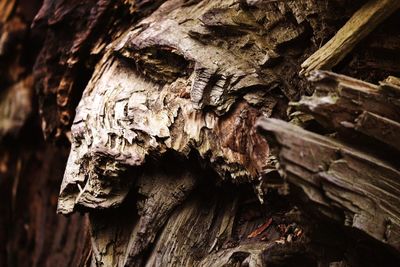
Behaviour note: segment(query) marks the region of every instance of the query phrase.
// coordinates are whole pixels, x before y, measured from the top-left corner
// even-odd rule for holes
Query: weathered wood
[[[58,186],[68,153],[67,149],[57,149],[50,145],[36,144],[33,148],[19,143],[25,143],[35,135],[32,131],[27,138],[20,138],[18,142],[8,140],[8,145],[2,144],[0,155],[1,164],[0,171],[0,187],[1,201],[0,210],[1,214],[0,219],[0,266],[52,266],[60,264],[64,266],[85,266],[85,261],[91,254],[89,228],[89,221],[86,215],[74,214],[68,218],[59,216],[55,212],[57,204]]]
[[[176,170],[168,166],[161,166],[153,165],[148,167],[150,168],[138,178],[134,185],[137,190],[138,198],[137,202],[133,204],[137,208],[131,207],[125,211],[132,214],[126,218],[129,219],[129,223],[118,221],[123,219],[116,214],[111,215],[117,217],[112,219],[102,218],[94,215],[90,218],[94,226],[92,243],[94,248],[94,259],[98,265],[139,266],[144,264],[143,253],[154,243],[156,236],[160,229],[165,223],[174,209],[181,204],[190,194],[194,188],[198,180],[187,166],[184,167],[180,170]],[[104,224],[109,225],[106,231],[98,231],[97,228],[102,229]],[[122,230],[126,237],[119,236]],[[115,238],[119,240],[119,243],[114,243]]]
[[[0,99],[0,197],[0,266],[15,266],[294,266],[388,266],[395,257],[378,241],[372,242],[366,234],[355,233],[294,206],[292,195],[278,196],[275,191],[289,193],[276,168],[278,160],[270,154],[268,143],[252,128],[259,115],[287,119],[287,103],[311,92],[306,80],[297,76],[303,57],[318,49],[365,0],[292,0],[288,1],[236,0],[201,0],[73,1],[59,0],[27,1],[0,0],[0,94],[8,96]],[[342,62],[343,71],[357,77],[365,75],[372,80],[380,80],[399,69],[396,63],[398,32],[395,15],[366,39],[363,46],[352,52],[351,62]],[[72,151],[67,165],[57,208],[61,213],[82,212],[89,214],[90,226],[85,216],[73,214],[67,218],[56,216],[56,189],[66,162],[65,151],[54,146],[68,146],[72,140]],[[398,90],[392,78],[379,86],[395,105]],[[373,120],[393,118],[368,111],[359,119],[365,127]],[[364,134],[377,135],[376,128],[363,127]],[[56,139],[57,143],[43,143],[42,134],[48,139]],[[77,115],[71,128],[76,106],[80,100]]]
[[[346,76],[324,71],[317,71],[310,74],[309,79],[316,88],[314,95],[309,97],[304,97],[298,102],[292,103],[292,105],[305,112],[313,115],[321,124],[339,131],[355,132],[361,133],[386,144],[400,151],[398,136],[400,117],[400,106],[398,100],[398,96],[394,93],[397,87],[387,82],[377,85],[360,81]]]
[[[400,246],[400,212],[398,208],[400,204],[398,196],[400,192],[400,172],[393,166],[356,149],[326,137],[306,131],[301,128],[282,121],[271,119],[263,119],[258,122],[259,129],[268,136],[274,135],[281,149],[279,155],[281,166],[288,181],[293,184],[300,187],[311,202],[324,214],[343,223],[344,225],[360,229],[382,242],[386,243],[399,250]]]
[[[306,4],[259,3],[254,2],[243,5],[234,1],[201,1],[183,5],[181,1],[176,0],[167,2],[139,24],[126,31],[122,37],[109,45],[107,52],[97,66],[78,107],[72,130],[72,150],[60,193],[59,212],[71,213],[76,205],[104,208],[120,204],[127,193],[129,186],[120,187],[121,181],[118,177],[128,166],[141,166],[147,157],[158,156],[172,150],[185,156],[194,151],[200,155],[221,177],[241,181],[257,181],[261,170],[267,168],[268,156],[267,143],[250,129],[258,115],[265,114],[269,116],[277,110],[284,110],[286,104],[283,96],[294,98],[297,93],[293,91],[293,84],[297,78],[296,70],[287,71],[287,65],[298,64],[299,58],[289,56],[266,67],[265,57],[278,58],[277,49],[288,47],[299,52],[302,48],[297,48],[296,42],[300,42],[305,30],[303,23],[308,20],[307,15],[311,14]],[[285,15],[289,13],[296,13],[296,22]],[[282,29],[291,29],[291,35],[282,34]],[[101,200],[94,197],[100,189],[102,193]],[[328,10],[322,10],[321,17],[327,16]],[[115,177],[108,181],[105,177]]]
[[[228,239],[235,220],[233,213],[226,211],[226,217],[211,211],[193,218],[193,211],[178,206],[192,193],[192,183],[183,186],[188,190],[180,198],[165,197],[176,194],[173,177],[163,176],[159,171],[151,175],[127,175],[129,169],[146,169],[150,158],[157,158],[162,163],[165,156],[171,153],[187,161],[193,156],[217,173],[219,181],[226,180],[237,183],[258,182],[263,170],[270,168],[269,147],[266,141],[259,137],[252,126],[259,115],[271,116],[276,110],[285,108],[283,97],[296,99],[292,84],[301,84],[292,67],[288,73],[287,64],[299,65],[299,56],[286,56],[283,50],[298,55],[304,49],[297,45],[308,32],[303,22],[308,21],[307,6],[277,2],[238,3],[234,1],[203,1],[186,3],[176,0],[171,0],[160,6],[155,12],[130,29],[108,46],[81,98],[71,130],[72,148],[60,193],[58,211],[67,214],[77,210],[96,210],[123,207],[127,201],[136,204],[137,214],[129,216],[129,225],[118,221],[119,215],[110,219],[91,216],[91,223],[96,226],[93,230],[94,265],[113,264],[120,266],[169,263],[186,266],[210,266],[237,262],[244,257],[249,264],[262,264],[269,261],[261,256],[273,245],[268,242],[264,245],[256,240],[247,245],[241,241],[255,230],[243,232],[238,244],[222,248]],[[147,180],[153,185],[143,192],[134,187]],[[276,241],[284,245],[294,238],[292,234]],[[209,236],[197,231],[209,223]],[[296,21],[285,16],[289,12],[296,13]],[[179,231],[187,234],[187,238],[180,240]],[[128,194],[138,194],[138,200],[132,200]],[[198,243],[196,253],[189,249]],[[224,226],[213,225],[212,221],[221,222]],[[176,184],[185,183],[187,179],[183,178]],[[201,183],[202,178],[198,177],[195,183]],[[283,112],[275,115],[283,118]],[[282,29],[288,29],[284,35]]]
[[[137,20],[150,13],[163,2],[159,0],[149,1],[118,1],[104,0],[98,1],[90,0],[81,3],[77,1],[57,0],[55,4],[51,1],[44,1],[32,24],[33,29],[38,31],[45,26],[45,39],[35,63],[34,74],[37,80],[37,89],[39,93],[39,111],[41,116],[43,132],[45,137],[63,140],[67,137],[75,114],[74,110],[81,94],[92,74],[94,66],[104,53],[107,44],[121,35],[124,30]],[[57,27],[68,27],[68,34]]]
[[[392,76],[388,76],[384,81],[380,82],[380,88],[390,97],[396,97],[400,96],[400,78],[399,78]],[[395,103],[397,103],[396,100]]]
[[[400,128],[400,123],[395,121],[390,120],[384,117],[382,117],[373,113],[363,112],[363,114],[358,117],[356,122],[355,129],[360,132],[366,135],[377,139],[382,142],[391,146],[400,151],[400,142],[399,138]]]
[[[302,63],[301,68],[300,75],[308,75],[311,71],[320,69],[329,70],[340,62],[351,50],[380,24],[384,20],[400,8],[400,2],[396,0],[369,0],[366,4],[361,7],[350,19],[335,35],[335,36]]]
[[[293,64],[298,58],[289,57],[276,63],[273,68],[265,66],[265,57],[279,57],[274,51],[283,46],[295,47],[295,43],[300,41],[305,30],[303,23],[308,18],[301,12],[308,12],[306,6],[282,5],[274,2],[261,4],[254,3],[243,6],[234,1],[202,1],[185,5],[179,0],[172,0],[162,5],[152,14],[133,28],[126,31],[121,38],[110,44],[106,54],[97,66],[80,102],[72,128],[72,151],[60,192],[59,211],[63,213],[73,212],[75,204],[92,208],[99,207],[104,208],[120,204],[130,187],[118,188],[121,181],[117,176],[129,166],[141,166],[148,156],[158,156],[172,150],[184,156],[195,150],[221,176],[238,182],[257,180],[261,170],[267,167],[268,144],[250,129],[260,114],[271,115],[275,109],[284,109],[283,95],[295,98],[292,86],[280,77],[297,76],[295,71],[287,72],[286,64]],[[290,12],[297,13],[298,21],[294,22],[284,15]],[[96,191],[107,192],[101,199],[95,199]],[[282,29],[291,28],[291,35],[282,34]],[[102,182],[102,177],[115,176],[108,182]],[[279,93],[268,93],[279,86]],[[101,166],[85,168],[81,167],[99,165],[99,161]]]
[[[285,257],[290,258],[290,252],[298,252],[301,260],[314,252],[300,250],[308,242],[304,232],[287,242],[287,234],[281,233],[278,227],[288,228],[288,224],[282,214],[286,209],[278,209],[276,214],[272,213],[272,209],[266,210],[261,206],[256,199],[249,199],[242,191],[235,192],[232,187],[224,188],[218,188],[208,183],[199,186],[196,190],[191,193],[191,197],[183,202],[174,209],[164,209],[177,199],[168,197],[168,194],[161,196],[157,194],[153,195],[138,196],[144,200],[138,202],[139,216],[132,212],[132,205],[135,206],[135,198],[130,198],[120,207],[116,210],[95,211],[91,215],[94,253],[97,265],[136,266],[221,266],[225,264],[249,264],[249,266],[265,266],[268,261],[273,262],[282,247],[286,244],[291,248]],[[139,183],[153,184],[154,180],[163,180],[163,184],[179,182],[180,178],[179,174],[174,176],[154,177],[160,171],[152,172],[139,179]],[[247,236],[264,221],[270,221],[270,225],[257,236],[251,238]],[[143,241],[152,237],[152,246],[149,250],[150,243],[144,246]],[[150,220],[148,224],[143,224],[143,216]],[[170,216],[164,216],[165,211],[171,212]],[[154,213],[155,209],[161,211],[159,215]],[[163,189],[164,192],[174,192],[169,189]],[[296,229],[298,233],[302,226],[298,225]],[[154,191],[159,189],[153,188],[148,188]],[[143,254],[146,250],[150,254]],[[266,261],[266,254],[270,255]],[[206,178],[199,176],[200,180]],[[176,187],[175,192],[180,189]]]
[[[399,205],[397,195],[400,189],[398,181],[400,177],[398,161],[394,159],[390,159],[393,165],[383,161],[375,156],[384,154],[387,148],[381,147],[382,151],[376,154],[368,139],[362,144],[362,148],[350,145],[353,137],[346,139],[349,134],[354,133],[362,134],[385,144],[399,151],[400,109],[398,101],[396,78],[392,77],[383,81],[380,85],[376,85],[345,76],[325,71],[313,71],[309,78],[316,88],[314,94],[309,97],[304,97],[298,102],[291,103],[293,106],[311,115],[324,126],[342,132],[341,137],[347,144],[339,143],[329,138],[309,132],[287,123],[273,120],[264,120],[259,123],[259,127],[265,131],[273,133],[281,146],[280,153],[280,162],[288,181],[292,184],[300,187],[321,213],[341,221],[346,225],[361,229],[377,239],[399,249],[400,240],[399,231],[400,218],[396,207]]]

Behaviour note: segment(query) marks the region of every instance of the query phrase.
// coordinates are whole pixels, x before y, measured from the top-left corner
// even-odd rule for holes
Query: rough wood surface
[[[246,243],[244,239],[256,230],[242,229],[240,239],[229,233],[238,225],[233,211],[220,214],[206,208],[196,216],[192,213],[203,208],[203,203],[192,202],[190,195],[195,194],[194,185],[204,182],[202,175],[175,174],[178,181],[160,171],[148,174],[148,169],[158,169],[148,163],[155,159],[176,165],[173,160],[164,160],[171,154],[186,161],[201,162],[199,173],[212,169],[217,180],[238,183],[258,183],[263,171],[272,167],[268,143],[257,134],[252,126],[259,115],[285,118],[286,99],[295,100],[298,94],[292,84],[304,84],[289,65],[299,66],[304,48],[299,45],[307,36],[309,27],[319,32],[306,4],[254,1],[204,1],[188,2],[173,0],[164,3],[149,16],[126,31],[106,48],[106,53],[97,65],[79,103],[71,130],[72,148],[61,188],[58,209],[60,213],[68,214],[77,210],[91,210],[93,265],[150,266],[168,262],[172,266],[215,266],[240,262],[254,266],[265,264],[274,258],[266,252],[281,241],[284,246],[294,238],[294,233],[286,236],[276,235],[265,243],[259,242],[261,238]],[[384,214],[375,221],[373,211],[347,207],[354,215],[354,226],[381,240],[382,228],[377,233],[370,230],[383,220]],[[136,203],[134,213],[129,215],[128,223],[118,219],[128,203]],[[101,218],[111,208],[116,209],[114,218]],[[397,228],[388,240],[397,240]],[[209,235],[203,235],[202,227],[207,227]],[[186,208],[187,202],[199,208]],[[183,240],[177,233],[187,233]],[[304,240],[294,246],[302,247]],[[318,255],[318,248],[310,254]],[[323,11],[316,16],[325,17]],[[289,13],[295,16],[296,20],[291,19]],[[227,208],[236,209],[231,204]],[[267,222],[266,217],[260,227]]]
[[[278,163],[269,145],[253,128],[256,118],[261,115],[288,120],[288,103],[314,91],[307,80],[298,76],[301,62],[328,40],[365,1],[361,0],[300,0],[278,1],[246,0],[233,1],[193,0],[129,0],[73,1],[59,0],[29,1],[0,0],[0,210],[0,266],[306,266],[394,266],[399,255],[361,231],[350,231],[330,218],[326,220],[299,206],[292,193],[282,196],[275,192],[289,193],[276,168]],[[399,76],[399,16],[395,14],[376,28],[338,68],[343,73],[377,82],[390,75]],[[369,111],[358,119],[365,127],[361,131],[349,130],[375,141],[375,147],[366,150],[387,153],[384,140],[368,137],[379,135],[370,125],[388,117]],[[379,85],[392,100],[399,94],[393,76]],[[59,213],[86,212],[90,219],[77,213],[65,217],[55,215],[57,190],[66,164],[66,169],[58,203]],[[397,126],[384,120],[386,127],[395,130]],[[66,153],[72,141],[72,148],[68,163]],[[307,120],[315,126],[316,122],[308,115]]]
[[[286,98],[295,99],[298,93],[291,83],[303,84],[294,68],[287,69],[300,63],[299,55],[305,48],[298,45],[308,34],[306,24],[313,28],[315,37],[321,34],[317,21],[330,18],[328,6],[316,13],[305,3],[252,1],[245,4],[233,1],[210,1],[188,2],[173,0],[161,5],[155,12],[130,29],[108,46],[106,54],[97,66],[80,102],[72,128],[72,150],[60,192],[59,211],[63,213],[72,213],[76,204],[81,206],[105,208],[120,204],[128,192],[129,180],[122,182],[119,176],[128,166],[141,166],[147,157],[157,157],[171,150],[185,156],[195,152],[222,177],[239,181],[257,181],[261,170],[268,167],[268,144],[251,129],[256,117],[260,115],[285,117]],[[289,34],[282,34],[282,29],[290,29]],[[292,20],[289,14],[294,14],[296,21]],[[317,4],[313,2],[311,6],[317,8]]]
[[[0,219],[0,266],[52,266],[62,264],[66,266],[84,266],[91,253],[89,229],[89,221],[86,215],[74,214],[68,218],[56,215],[56,211],[59,179],[65,166],[64,161],[67,157],[67,151],[63,149],[57,149],[48,145],[38,144],[34,146],[27,146],[29,138],[19,138],[19,142],[9,141],[1,146],[0,185],[1,202],[0,209],[1,214]],[[31,138],[34,133],[30,133]]]
[[[230,186],[223,188],[213,186],[209,179],[207,183],[199,184],[190,197],[170,212],[169,216],[164,217],[163,212],[178,198],[168,198],[168,195],[161,196],[157,194],[144,196],[142,204],[138,205],[139,215],[132,213],[132,206],[136,203],[135,196],[132,196],[116,210],[95,211],[91,214],[93,242],[95,257],[94,265],[141,266],[218,266],[238,264],[247,264],[251,266],[264,266],[268,262],[275,262],[284,261],[282,257],[297,259],[300,266],[308,266],[315,264],[312,258],[317,255],[312,251],[303,249],[308,240],[303,233],[301,237],[290,237],[288,242],[287,235],[293,235],[295,229],[297,234],[303,227],[299,224],[292,224],[293,219],[289,222],[281,214],[287,212],[285,204],[281,208],[275,209],[272,204],[268,210],[263,208],[254,197],[249,199],[245,192]],[[249,233],[257,230],[260,225],[266,221],[270,221],[269,226],[253,238],[248,237]],[[157,171],[143,176],[143,180],[137,183],[146,183],[146,179],[153,181],[158,178],[152,176],[161,173]],[[179,174],[175,172],[175,176],[162,177],[164,184],[182,178]],[[285,256],[280,255],[286,244],[291,247]],[[162,221],[157,219],[154,210],[161,210]],[[290,227],[294,228],[285,235],[282,231]],[[142,224],[146,219],[150,219],[149,224]],[[151,243],[147,244],[143,241],[151,239]],[[154,236],[161,224],[158,234]],[[199,179],[207,179],[199,175]]]
[[[310,80],[316,88],[314,95],[309,97],[304,97],[298,102],[292,105],[303,111],[313,115],[321,124],[339,131],[360,133],[379,141],[400,151],[398,136],[400,119],[400,105],[396,92],[399,87],[389,82],[383,82],[379,85],[368,83],[342,75],[324,71],[317,71],[310,74]],[[397,78],[393,77],[390,79],[394,80]]]
[[[126,222],[120,222],[121,218],[117,215],[110,226],[110,230],[104,231],[95,230],[98,228],[101,229],[102,221],[107,221],[108,219],[98,222],[100,218],[96,216],[91,217],[94,226],[93,233],[94,259],[97,265],[105,264],[109,264],[121,266],[140,266],[144,264],[143,257],[143,251],[148,250],[151,244],[154,243],[157,233],[167,220],[174,209],[184,201],[193,190],[196,184],[196,179],[187,167],[180,170],[174,170],[167,166],[156,166],[159,164],[150,166],[150,170],[142,174],[133,187],[137,188],[138,198],[136,205],[136,211],[139,216],[135,217],[135,209],[127,210],[133,214],[130,216],[134,221],[129,220],[130,224]],[[123,229],[127,237],[121,237],[119,231]],[[112,241],[116,239],[120,239],[117,244]],[[160,185],[155,188],[155,184]]]
[[[58,0],[54,1],[46,0],[36,15],[32,25],[34,31],[39,31],[44,27],[44,40],[35,62],[34,73],[37,80],[36,87],[39,93],[39,110],[42,121],[41,125],[46,138],[65,139],[69,130],[75,114],[74,110],[83,90],[91,76],[94,66],[104,53],[105,48],[112,40],[117,39],[124,30],[137,20],[150,13],[164,1],[117,1],[105,0],[97,1],[91,0],[82,2],[76,1]]]
[[[302,63],[301,68],[300,75],[308,75],[311,71],[320,69],[329,70],[336,65],[359,43],[384,20],[400,8],[400,2],[396,0],[370,0],[356,12],[354,14],[350,19],[335,35],[335,36]]]
[[[345,76],[325,71],[314,71],[309,78],[317,89],[311,97],[304,97],[298,102],[292,103],[293,106],[311,115],[326,128],[339,131],[337,138],[342,142],[303,129],[286,122],[270,119],[263,119],[258,122],[258,127],[267,137],[269,132],[275,137],[279,145],[279,162],[287,180],[290,184],[300,187],[306,196],[322,214],[338,220],[348,226],[358,228],[384,243],[388,244],[398,250],[400,242],[399,229],[400,221],[398,208],[399,204],[400,177],[398,156],[400,149],[398,141],[400,113],[398,99],[397,78],[391,77],[376,85]]]
[[[265,17],[255,9],[241,9],[237,2],[204,1],[189,5],[182,5],[182,1],[169,1],[114,43],[110,51],[98,66],[80,102],[72,129],[73,147],[60,194],[59,211],[65,213],[73,211],[74,205],[91,206],[79,200],[80,193],[76,183],[82,183],[83,192],[93,195],[93,184],[99,185],[96,171],[82,170],[82,164],[90,165],[99,164],[98,156],[104,160],[103,172],[117,172],[125,166],[141,166],[145,161],[146,156],[156,156],[172,150],[186,156],[192,151],[197,151],[223,177],[246,181],[254,180],[265,166],[265,159],[269,157],[267,143],[252,130],[248,131],[258,115],[272,113],[281,95],[269,94],[281,81],[275,73],[282,73],[281,69],[274,71],[264,67],[257,60],[245,58],[251,53],[260,60],[265,57],[265,52],[289,41],[286,36],[278,36],[268,42],[261,38],[260,30],[266,26],[257,21],[256,16]],[[221,28],[229,34],[206,43],[204,38]],[[245,33],[238,35],[228,31],[246,24]],[[108,203],[99,206],[105,207],[118,204],[124,195],[117,199],[107,199]],[[292,25],[296,31],[290,41],[300,37],[302,26]],[[242,50],[243,45],[249,45],[251,50]],[[233,21],[225,21],[229,16]],[[283,89],[282,95],[289,92]]]
[[[323,214],[339,220],[345,225],[363,230],[375,238],[400,250],[400,213],[398,209],[400,202],[397,196],[400,192],[400,172],[393,166],[367,154],[323,136],[306,131],[301,128],[282,121],[271,119],[260,120],[258,125],[262,131],[273,133],[281,147],[280,154],[280,162],[289,182],[301,187],[307,196],[320,210]]]

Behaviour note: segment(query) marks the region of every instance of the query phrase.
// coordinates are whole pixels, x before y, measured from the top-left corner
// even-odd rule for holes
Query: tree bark
[[[398,106],[400,66],[400,18],[397,1],[299,0],[295,1],[211,0],[66,1],[62,0],[24,1],[0,0],[0,193],[0,266],[395,266],[399,259],[399,205],[397,197],[399,172],[399,117]],[[328,72],[309,72],[319,68],[330,69],[355,78]],[[254,125],[259,117],[265,118],[257,123],[261,136]]]

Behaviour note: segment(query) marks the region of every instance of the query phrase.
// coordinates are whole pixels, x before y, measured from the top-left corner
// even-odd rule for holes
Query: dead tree
[[[399,189],[399,115],[398,106],[400,66],[400,3],[395,0],[348,1],[344,0],[202,0],[75,1],[57,0],[29,1],[2,0],[0,6],[0,189],[2,199],[0,207],[0,266],[395,266],[399,259]],[[332,70],[343,75],[317,69]]]

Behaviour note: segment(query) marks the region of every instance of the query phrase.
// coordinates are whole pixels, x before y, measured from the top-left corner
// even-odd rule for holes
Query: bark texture
[[[399,259],[399,162],[399,112],[398,108],[400,65],[400,18],[397,1],[298,0],[294,1],[230,0],[128,0],[74,1],[58,0],[28,1],[0,0],[0,266],[11,266],[395,266]],[[320,67],[356,78],[322,71],[309,72]],[[257,124],[262,136],[254,126],[260,116],[264,118]]]

